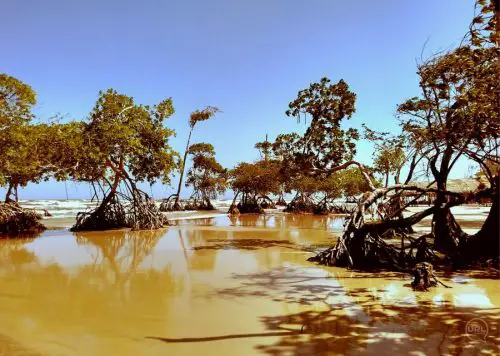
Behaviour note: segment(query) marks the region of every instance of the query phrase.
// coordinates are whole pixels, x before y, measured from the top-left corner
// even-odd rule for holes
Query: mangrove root
[[[23,208],[13,201],[9,203],[0,203],[0,234],[10,235],[29,234],[40,232],[45,230],[47,228],[39,221],[43,218],[35,210]]]
[[[144,192],[138,190],[134,191],[130,200],[125,202],[121,202],[116,194],[106,198],[97,208],[89,212],[78,213],[76,223],[71,230],[74,231],[97,230],[104,230],[122,228],[130,228],[134,230],[149,230],[161,228],[168,224],[168,220],[160,211],[156,206],[153,200],[148,197]]]
[[[232,203],[228,211],[228,214],[233,215],[240,215],[239,209],[237,208],[236,204]]]

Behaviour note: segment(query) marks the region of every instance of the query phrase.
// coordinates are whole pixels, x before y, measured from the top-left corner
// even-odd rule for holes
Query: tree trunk
[[[11,203],[13,202],[18,203],[18,183],[10,181],[8,186],[7,193],[6,191],[5,203]],[[13,197],[13,198],[11,197],[12,195]]]
[[[9,183],[8,188],[6,193],[5,202],[5,203],[9,203],[13,200],[10,198],[12,191],[12,185],[13,184]]]
[[[453,254],[457,253],[460,239],[464,237],[465,235],[448,207],[443,208],[443,207],[434,205],[436,206],[436,211],[433,217],[432,228],[434,239],[434,248],[439,251],[448,254]]]
[[[115,177],[112,185],[108,194],[103,200],[97,210],[98,212],[102,212],[106,207],[109,203],[111,201],[112,201],[116,194],[122,175],[121,173],[115,173]]]
[[[189,134],[187,142],[182,164],[181,169],[177,193],[174,205],[174,209],[178,209],[180,207],[179,203],[182,184],[185,167],[186,162],[189,148],[190,141],[192,133],[193,128],[191,128]]]
[[[461,244],[462,254],[465,254],[469,260],[475,260],[483,258],[492,258],[496,259],[500,257],[500,233],[499,229],[500,221],[499,202],[500,198],[499,193],[499,179],[498,175],[493,183],[493,190],[494,192],[492,197],[493,201],[492,205],[486,220],[480,230],[475,235],[469,236],[465,242]]]
[[[431,166],[436,183],[437,189],[438,189],[434,203],[436,209],[432,221],[432,231],[434,238],[434,248],[439,251],[448,254],[454,254],[458,252],[459,238],[463,236],[463,232],[451,213],[448,203],[450,198],[449,196],[443,193],[447,188],[447,182],[449,170],[449,162],[451,158],[451,149],[448,147],[443,156],[440,170],[436,170],[435,162],[432,162]]]
[[[238,209],[235,203],[238,196],[240,192],[238,191],[237,191],[233,198],[232,204],[231,205],[228,211],[228,214],[233,215],[238,215],[240,214]]]

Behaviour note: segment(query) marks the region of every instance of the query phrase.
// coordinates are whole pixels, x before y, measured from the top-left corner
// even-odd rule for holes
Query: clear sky
[[[85,119],[96,99],[98,91],[111,88],[132,96],[141,104],[154,104],[166,97],[173,97],[176,114],[166,122],[178,132],[171,144],[179,151],[184,150],[189,112],[207,105],[218,106],[224,111],[213,120],[201,123],[195,129],[192,142],[210,142],[215,146],[218,160],[226,167],[233,167],[237,162],[254,160],[259,156],[253,145],[268,133],[271,139],[282,132],[303,131],[303,127],[283,114],[299,90],[324,76],[336,81],[343,78],[357,94],[357,112],[348,125],[359,127],[364,123],[376,130],[397,130],[397,121],[394,116],[396,105],[404,99],[419,94],[415,65],[426,43],[424,55],[456,45],[464,34],[473,15],[473,0],[377,0],[342,1],[338,0],[176,0],[105,0],[18,0],[3,2],[0,11],[0,70],[31,85],[39,95],[36,113],[42,120],[58,112],[76,120]],[[64,183],[46,182],[20,190],[20,198],[66,198]],[[67,186],[70,199],[87,197],[88,188],[68,181]],[[368,163],[372,153],[368,144],[360,144],[358,157]],[[156,198],[168,195],[174,189],[157,185],[152,189]],[[455,175],[463,177],[463,170]]]

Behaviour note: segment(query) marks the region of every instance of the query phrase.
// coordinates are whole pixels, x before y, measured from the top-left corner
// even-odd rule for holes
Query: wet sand
[[[0,355],[16,355],[15,350],[31,350],[34,355],[309,355],[365,354],[420,355],[457,354],[498,354],[500,311],[500,286],[497,275],[481,271],[448,274],[440,273],[439,277],[453,288],[435,288],[428,292],[414,292],[409,286],[410,276],[393,272],[367,273],[315,266],[306,260],[315,249],[331,245],[342,227],[342,219],[330,217],[278,215],[230,217],[223,215],[192,220],[176,220],[175,225],[161,231],[147,232],[120,231],[71,233],[66,230],[48,230],[35,239],[0,241]]]
[[[490,206],[470,205],[461,206],[453,207],[451,210],[456,220],[462,228],[464,232],[471,234],[477,233],[485,221],[490,209]],[[415,225],[415,231],[424,232],[431,232],[431,226],[432,216],[428,216]],[[410,207],[405,214],[411,214],[427,208],[427,206],[420,206],[416,207]]]

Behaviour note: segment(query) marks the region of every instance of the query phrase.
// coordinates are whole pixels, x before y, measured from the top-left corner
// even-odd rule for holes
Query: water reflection
[[[0,241],[0,316],[2,320],[0,331],[0,346],[20,342],[24,347],[49,355],[138,355],[193,355],[265,354],[274,355],[380,353],[409,354],[413,351],[429,354],[469,352],[470,343],[464,332],[467,321],[478,315],[486,318],[492,330],[483,349],[489,352],[498,341],[499,291],[496,280],[487,275],[469,274],[439,276],[453,289],[436,288],[427,293],[415,292],[408,286],[411,278],[399,273],[368,274],[333,268],[318,268],[305,261],[312,250],[332,243],[338,222],[335,218],[278,214],[274,216],[217,217],[184,223],[160,231],[134,232],[121,230],[89,233],[47,232],[37,239]]]
[[[226,226],[243,227],[272,228],[283,229],[325,229],[337,232],[341,232],[346,217],[339,215],[320,216],[308,215],[299,215],[279,213],[273,214],[248,214],[236,216],[222,215],[206,218],[173,220],[172,223],[177,226],[190,226],[194,225],[199,226],[209,226],[228,227]]]
[[[151,254],[162,235],[166,232],[162,230],[147,231],[137,232],[120,230],[122,231],[102,232],[74,233],[78,245],[82,245],[91,249],[90,253],[93,257],[93,261],[92,268],[109,269],[113,274],[113,278],[110,283],[118,284],[122,284],[128,280],[132,275],[136,273],[139,265],[143,262],[144,258]]]
[[[19,238],[13,239],[0,241],[0,267],[3,271],[5,269],[16,268],[21,265],[36,262],[37,259],[35,253],[25,250],[25,245],[35,241],[36,237],[32,235],[31,237]]]

